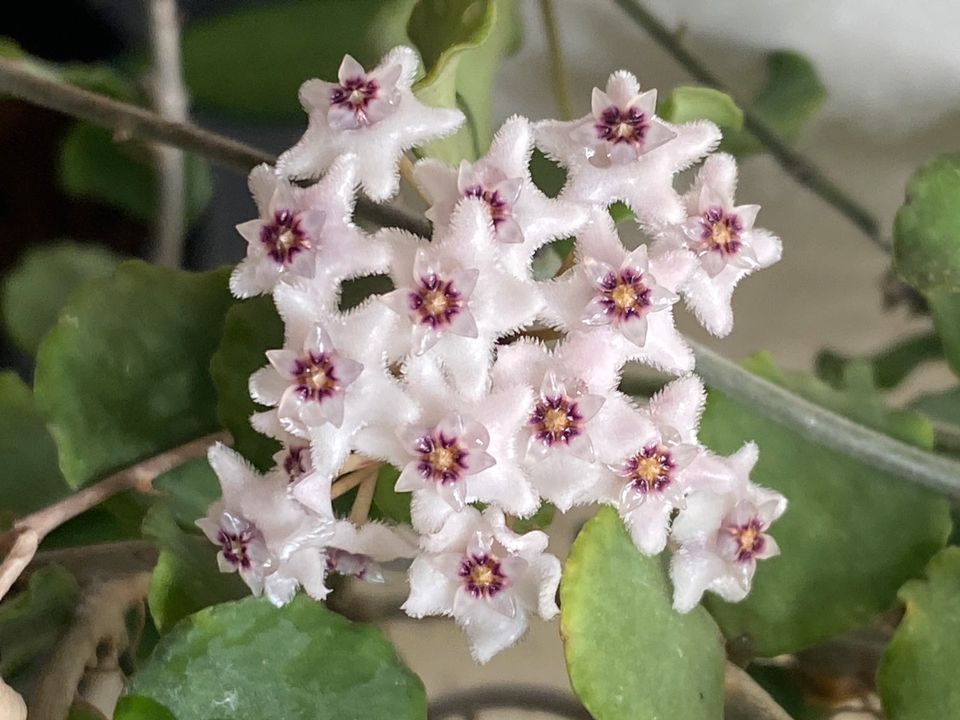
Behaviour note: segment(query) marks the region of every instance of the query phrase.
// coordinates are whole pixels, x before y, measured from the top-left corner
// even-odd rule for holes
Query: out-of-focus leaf
[[[905,615],[883,657],[877,675],[878,686],[886,716],[891,720],[941,720],[960,716],[960,686],[957,682],[957,669],[960,657],[960,548],[948,547],[933,558],[926,570],[926,579],[909,581],[900,591],[899,597],[905,606]]]
[[[383,274],[370,275],[344,281],[341,285],[339,308],[343,313],[357,306],[367,298],[375,294],[386,294],[395,288],[390,276]]]
[[[283,325],[270,298],[260,297],[236,303],[227,313],[220,345],[212,359],[210,368],[217,393],[217,411],[221,424],[233,434],[234,448],[264,472],[274,465],[272,457],[279,449],[278,442],[255,431],[250,425],[249,419],[252,414],[265,409],[254,403],[249,394],[249,376],[266,364],[265,351],[283,346]]]
[[[844,376],[850,366],[856,364],[865,365],[870,368],[875,385],[880,389],[889,389],[895,387],[920,365],[927,361],[939,359],[943,356],[942,343],[937,335],[932,333],[924,333],[899,342],[870,357],[858,358],[851,358],[829,350],[820,351],[816,359],[816,371],[818,376],[835,388],[842,388],[845,383]]]
[[[780,704],[792,720],[828,720],[828,714],[810,702],[806,696],[794,669],[770,665],[754,665],[748,668],[749,675]]]
[[[42,342],[37,357],[35,393],[59,449],[60,466],[68,483],[77,488],[116,470],[218,429],[215,391],[209,373],[209,361],[221,337],[224,317],[231,302],[225,270],[197,273],[159,268],[135,260],[122,264],[111,278],[90,282],[70,299],[58,322]]]
[[[573,688],[592,716],[601,720],[715,720],[723,715],[724,648],[722,639],[715,623],[701,607],[683,616],[672,609],[672,592],[660,558],[643,556],[634,546],[615,510],[604,508],[582,528],[567,559],[560,588],[561,628],[567,666]]]
[[[206,457],[200,457],[189,461],[157,477],[153,484],[154,489],[164,494],[163,502],[172,512],[179,524],[186,527],[192,527],[195,521],[205,515],[209,506],[221,496],[221,489],[217,478]]]
[[[9,678],[27,665],[38,655],[51,649],[72,619],[79,592],[77,584],[72,575],[61,567],[53,565],[37,569],[30,575],[26,590],[18,595],[7,597],[0,606],[0,675]]]
[[[743,128],[743,112],[731,97],[727,94],[711,88],[691,86],[681,86],[674,89],[658,108],[657,114],[669,122],[677,124],[698,120],[710,120],[725,131],[730,130],[737,131]]]
[[[373,504],[378,519],[387,519],[396,523],[411,524],[410,510],[411,496],[410,492],[398,493],[393,489],[400,474],[398,469],[391,465],[385,464],[380,469],[377,480],[377,485],[374,493]]]
[[[811,62],[800,54],[789,51],[776,51],[767,55],[767,78],[765,84],[753,99],[750,109],[770,126],[784,140],[789,142],[796,139],[802,129],[819,110],[826,98],[826,89]],[[763,147],[752,134],[745,130],[725,130],[721,149],[734,154],[741,155],[762,151]]]
[[[728,455],[749,439],[757,442],[761,454],[751,480],[782,492],[791,504],[771,530],[783,552],[779,557],[760,563],[750,595],[742,603],[728,604],[708,594],[706,604],[729,639],[742,638],[758,656],[772,656],[801,649],[864,623],[894,604],[897,589],[907,580],[920,574],[927,561],[943,546],[950,531],[949,505],[945,500],[921,488],[812,443],[713,390],[702,423],[701,439],[715,451]],[[886,411],[879,397],[864,386],[838,393],[813,377],[780,372],[768,356],[758,356],[747,363],[748,369],[811,400],[897,438],[925,448],[932,447],[932,427],[916,413]]]
[[[931,290],[924,293],[943,347],[943,352],[954,374],[960,376],[960,292],[955,292],[944,290]],[[960,254],[960,244],[958,244],[958,254]]]
[[[119,700],[114,713],[115,720],[178,720],[168,708],[148,697],[140,695],[125,695]]]
[[[83,123],[76,123],[68,132],[63,143],[60,160],[60,182],[65,193],[74,197],[94,200],[115,206],[136,220],[147,224],[154,219],[157,205],[157,176],[153,158],[143,145],[128,146],[115,142],[110,131]],[[187,221],[191,223],[198,218],[212,197],[212,181],[208,162],[189,153],[185,159]]]
[[[220,720],[246,720],[250,718],[309,718],[313,720],[343,720],[347,718],[389,718],[393,720],[423,720],[426,716],[426,698],[422,682],[402,664],[395,651],[375,627],[353,623],[302,594],[280,609],[263,599],[251,598],[207,608],[185,619],[161,640],[147,664],[132,678],[129,694],[150,698],[179,718],[216,718]],[[123,707],[114,720],[161,716],[128,714]]]
[[[552,523],[556,512],[555,506],[548,502],[544,501],[541,506],[535,514],[528,518],[516,520],[513,525],[513,530],[518,533],[521,534],[534,530],[544,530]]]
[[[71,242],[60,242],[55,244],[41,247],[28,253],[3,281],[2,292],[3,319],[10,336],[22,351],[34,355],[44,334],[55,325],[61,310],[72,293],[87,281],[110,276],[122,259],[111,251],[102,247]]]
[[[297,98],[300,85],[310,78],[334,80],[343,55],[350,53],[369,69],[375,65],[385,51],[396,45],[407,43],[405,25],[414,0],[283,0],[278,2],[235,6],[229,10],[191,23],[184,29],[183,50],[186,83],[197,108],[221,113],[245,121],[301,120],[303,114]]]

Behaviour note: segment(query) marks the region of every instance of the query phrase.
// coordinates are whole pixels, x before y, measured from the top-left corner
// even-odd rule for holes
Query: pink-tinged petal
[[[781,554],[780,547],[774,538],[768,534],[765,533],[763,549],[755,555],[756,558],[761,560],[775,557]]]
[[[461,160],[457,170],[457,188],[461,194],[475,186],[483,184],[483,178],[478,165],[472,164],[466,160]]]
[[[598,88],[594,87],[592,91],[591,100],[591,110],[594,118],[599,118],[605,110],[613,106],[620,105],[606,93]],[[591,139],[596,139],[595,133]]]
[[[779,261],[782,255],[782,244],[780,238],[763,229],[754,229],[743,234],[744,242],[753,250],[758,266],[765,268]]]
[[[681,544],[702,543],[714,535],[721,526],[727,510],[727,504],[723,495],[708,491],[698,491],[688,497],[686,506],[674,520],[672,531],[674,539]]]
[[[401,81],[401,79],[405,72],[404,65],[400,62],[388,64],[382,64],[372,72],[370,74],[377,79],[385,95],[389,95]]]
[[[648,129],[643,141],[643,152],[648,153],[661,147],[673,140],[679,135],[663,123],[656,119],[653,119]]]
[[[737,184],[737,164],[735,159],[727,153],[715,153],[705,160],[687,197],[692,201],[688,206],[693,214],[699,214],[700,210],[699,205],[700,189],[705,186],[710,186],[723,189],[725,195],[732,199],[735,193]]]
[[[408,317],[411,312],[411,297],[412,293],[410,289],[405,287],[401,287],[388,293],[377,296],[378,301],[382,303],[392,311],[403,317]]]
[[[523,189],[525,181],[523,177],[512,177],[504,180],[496,184],[493,188],[503,199],[507,200],[511,207],[517,202]]]
[[[700,256],[700,261],[703,268],[709,278],[713,279],[718,277],[726,268],[728,264],[727,258],[719,251],[709,250]]]
[[[468,338],[477,338],[479,333],[476,321],[472,313],[467,308],[462,308],[451,320],[447,330],[453,334]]]
[[[691,252],[684,250],[671,250],[673,251],[657,252],[650,258],[650,272],[655,277],[658,284],[671,291],[676,291],[687,281],[698,266],[697,257]]]
[[[725,571],[725,565],[721,559],[714,554],[697,549],[681,548],[673,554],[670,569],[670,576],[674,591],[673,608],[683,615],[697,606],[703,594]]]
[[[646,245],[641,245],[627,255],[620,267],[620,269],[630,268],[638,271],[644,274],[648,272],[649,266],[648,249]]]
[[[276,349],[266,351],[266,356],[273,368],[283,377],[290,379],[296,378],[295,370],[299,357],[297,353],[291,350],[285,349]]]
[[[582,314],[581,319],[584,324],[592,327],[610,325],[613,321],[615,316],[607,310],[609,309],[600,296],[594,296],[587,304],[584,308]],[[642,322],[642,318],[636,318]]]
[[[363,364],[342,356],[338,356],[335,365],[337,378],[341,388],[345,388],[356,380],[360,375],[364,368]]]
[[[737,215],[742,225],[744,231],[748,231],[753,228],[756,218],[761,208],[760,205],[753,204],[749,205],[744,205],[733,208],[733,212]]]
[[[759,458],[759,448],[755,442],[749,441],[744,443],[736,452],[728,457],[727,461],[737,474],[744,479],[748,478]]]
[[[229,284],[231,293],[238,298],[248,298],[267,293],[273,290],[280,279],[281,273],[280,267],[267,257],[255,255],[251,249],[251,254],[236,266],[231,274]]]
[[[347,53],[342,60],[338,70],[337,76],[340,83],[344,84],[353,79],[361,79],[366,77],[366,73],[362,65]]]
[[[345,402],[343,392],[336,392],[319,402],[312,403],[320,412],[322,417],[335,427],[340,428],[343,422]],[[308,426],[313,424],[308,422]]]
[[[254,219],[239,224],[235,226],[238,233],[250,244],[256,244],[260,242],[260,235],[264,224],[262,220],[258,219]],[[264,257],[264,261],[268,260]]]
[[[638,150],[636,146],[624,143],[620,144],[607,145],[608,151],[606,155],[599,154],[594,156],[592,159],[597,167],[604,168],[610,165],[626,165],[638,159]]]
[[[409,492],[421,490],[430,484],[424,479],[419,471],[417,461],[412,461],[405,466],[398,479],[394,487],[395,492]]]
[[[657,426],[670,426],[678,431],[683,442],[696,443],[697,431],[706,401],[706,392],[702,381],[697,375],[690,375],[670,382],[650,399],[648,407],[651,418]]]
[[[410,594],[401,607],[411,617],[420,618],[430,615],[446,615],[452,613],[455,594],[459,585],[452,579],[437,571],[425,557],[416,557],[411,565],[408,574],[410,589]]]
[[[468,300],[475,288],[480,272],[476,269],[462,269],[451,274],[450,278],[454,287],[461,295],[464,301]]]
[[[413,326],[412,337],[412,345],[415,356],[421,356],[435,346],[440,339],[441,334],[435,331],[427,325],[417,324]]]
[[[588,435],[582,433],[571,438],[567,445],[569,450],[574,456],[589,462],[593,462],[595,458],[595,454],[593,445]]]
[[[244,487],[257,482],[260,476],[250,463],[237,452],[218,442],[209,449],[207,455],[210,464],[220,482],[225,502],[230,503],[233,497],[237,496],[243,491]]]
[[[519,223],[511,217],[509,217],[502,220],[496,229],[496,236],[498,241],[505,244],[519,244],[524,242],[524,236],[523,231]]]
[[[484,450],[489,446],[490,436],[486,427],[482,424],[468,418],[464,418],[460,431],[460,439],[462,444],[467,448],[471,450]]]
[[[340,105],[332,105],[327,111],[327,121],[330,127],[334,130],[340,131],[353,130],[363,127],[356,113],[350,108]]]
[[[649,301],[651,312],[668,308],[674,304],[679,300],[679,296],[661,285],[652,285],[650,288]]]
[[[613,103],[622,108],[627,106],[628,103],[640,93],[640,85],[635,75],[625,70],[619,70],[609,75],[606,86],[606,91]]]
[[[733,199],[732,192],[728,192],[725,188],[720,188],[709,185],[705,185],[700,189],[699,208],[702,213],[713,208],[719,208],[728,212],[733,210]]]
[[[604,396],[589,394],[584,394],[575,398],[579,412],[584,422],[590,421],[599,411],[605,402]]]
[[[639,348],[643,348],[646,344],[648,335],[649,323],[646,317],[634,316],[619,325],[619,328],[625,338]]]
[[[278,184],[279,180],[273,168],[267,164],[260,164],[251,171],[248,177],[248,186],[259,213],[262,215],[266,213],[269,206],[270,200]]]
[[[512,645],[520,639],[527,630],[528,623],[526,613],[518,611],[512,618],[490,607],[481,600],[476,600],[470,603],[470,608],[457,617],[457,622],[465,631],[469,640],[471,655],[479,663],[484,664],[500,651]]]
[[[433,486],[436,496],[443,500],[446,505],[455,512],[461,512],[466,505],[467,501],[467,494],[464,481],[461,480],[456,482],[448,484],[442,484]]]
[[[631,99],[630,104],[642,112],[648,118],[652,118],[655,114],[657,102],[657,97],[658,91],[654,88],[637,95]]]
[[[664,502],[660,497],[648,497],[645,502],[637,505],[624,514],[621,510],[624,522],[635,545],[641,552],[647,555],[657,555],[665,549],[668,535],[669,519],[673,509],[672,503]]]
[[[289,386],[289,380],[281,375],[273,366],[267,366],[257,371],[250,376],[249,383],[249,392],[252,399],[259,404],[267,406],[274,406],[278,405],[283,394]]]

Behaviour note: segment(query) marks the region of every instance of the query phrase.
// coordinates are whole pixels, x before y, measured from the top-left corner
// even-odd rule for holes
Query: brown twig
[[[358,492],[352,506],[349,518],[350,522],[357,526],[363,525],[367,521],[375,490],[378,477],[378,468],[369,468],[355,473],[365,475],[360,484]]]
[[[50,532],[69,520],[98,505],[116,494],[130,490],[146,493],[151,491],[153,480],[159,475],[191,459],[202,456],[213,443],[218,441],[229,442],[229,433],[217,433],[190,442],[132,466],[15,522],[12,529],[0,537],[0,547],[11,547],[0,568],[0,599],[31,561],[39,544]]]
[[[0,94],[8,94],[34,104],[57,111],[113,131],[118,139],[135,138],[167,144],[197,154],[223,166],[246,173],[260,163],[275,164],[276,156],[262,150],[211,132],[189,123],[169,121],[146,109],[106,97],[33,72],[23,63],[16,60],[0,59]],[[357,214],[378,225],[400,227],[423,236],[430,236],[430,223],[392,206],[375,204],[364,197],[357,200]]]

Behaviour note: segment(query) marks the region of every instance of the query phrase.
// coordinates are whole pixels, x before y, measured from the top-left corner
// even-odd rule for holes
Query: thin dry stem
[[[378,469],[374,468],[369,468],[357,473],[365,475],[361,483],[356,497],[353,504],[349,518],[352,523],[357,526],[363,525],[367,521],[372,503],[378,477]]]

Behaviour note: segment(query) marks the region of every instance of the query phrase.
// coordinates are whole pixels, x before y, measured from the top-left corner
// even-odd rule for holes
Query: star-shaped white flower
[[[447,230],[431,243],[401,231],[388,229],[380,232],[394,245],[394,259],[390,274],[398,289],[380,298],[394,313],[393,323],[400,317],[405,328],[398,332],[394,326],[370,326],[369,331],[383,337],[389,332],[410,338],[408,352],[438,358],[456,382],[460,391],[476,399],[487,389],[495,342],[536,320],[543,303],[539,286],[531,280],[520,279],[505,271],[497,260],[495,240],[485,204],[479,198],[466,198],[457,206]]]
[[[525,517],[535,513],[540,499],[517,462],[515,440],[526,420],[530,405],[529,389],[515,388],[492,392],[476,400],[467,399],[454,388],[437,362],[428,356],[409,360],[404,368],[405,388],[422,410],[415,420],[405,423],[389,418],[382,424],[372,424],[357,435],[356,446],[365,455],[386,460],[402,470],[395,489],[400,492],[413,492],[411,513],[414,527],[422,532],[435,532],[450,515],[463,510],[465,504],[475,502],[494,503],[514,516]]]
[[[301,104],[309,116],[308,129],[298,143],[279,157],[277,171],[284,176],[301,179],[317,177],[329,168],[337,156],[350,152],[357,156],[358,178],[364,192],[374,201],[383,201],[395,195],[398,189],[398,161],[405,150],[453,133],[465,120],[460,110],[427,107],[416,99],[411,89],[419,67],[419,58],[413,49],[401,46],[390,51],[376,68],[368,72],[348,54],[343,60],[335,83],[309,79],[300,88]]]
[[[603,462],[614,462],[630,441],[638,423],[635,417],[637,411],[625,396],[616,391],[617,374],[609,375],[613,382],[595,383],[589,368],[596,365],[615,366],[618,358],[608,348],[576,343],[563,343],[551,352],[536,342],[521,339],[499,349],[493,373],[494,390],[528,394],[531,387],[534,392],[526,414],[526,421],[518,433],[516,445],[519,462],[543,498],[550,501],[562,511],[589,500],[587,493],[598,483]]]
[[[592,101],[592,113],[580,119],[567,122],[548,120],[535,124],[536,145],[549,157],[568,169],[568,181],[560,198],[585,203],[607,205],[618,200],[625,201],[644,224],[653,226],[683,220],[682,204],[672,185],[674,175],[704,157],[720,142],[720,130],[712,122],[702,121],[673,125],[654,117],[656,91],[641,92],[635,75],[621,70],[609,76],[605,92],[595,88]]]
[[[506,269],[518,278],[529,278],[531,259],[538,248],[556,239],[572,236],[587,220],[587,208],[582,205],[547,198],[532,181],[529,166],[533,145],[533,133],[529,122],[525,117],[513,116],[505,122],[494,138],[487,155],[473,163],[462,161],[458,170],[434,159],[421,160],[415,167],[415,177],[431,205],[426,215],[442,233],[449,224],[455,205],[464,197],[480,197],[485,204],[489,220],[493,225],[499,258]]]
[[[328,572],[354,577],[368,582],[379,583],[385,581],[381,564],[400,558],[413,558],[418,552],[418,537],[409,527],[401,526],[394,527],[379,522],[369,521],[358,527],[348,520],[339,520],[334,523],[332,537],[327,541],[324,552]]]
[[[527,630],[529,613],[535,613],[545,620],[552,619],[559,611],[555,598],[561,572],[560,562],[555,556],[544,553],[549,537],[538,530],[519,535],[506,528],[503,512],[489,507],[482,515],[472,507],[462,512],[452,516],[441,531],[425,540],[424,552],[414,560],[409,570],[410,594],[403,606],[408,615],[418,618],[430,615],[451,615],[467,634],[472,655],[477,662],[485,663],[499,652],[515,643]]]
[[[674,608],[681,613],[689,612],[700,600],[705,591],[712,591],[729,602],[739,602],[749,593],[758,560],[774,557],[780,553],[777,543],[768,533],[770,525],[783,514],[788,500],[776,492],[749,482],[749,475],[758,458],[757,445],[749,442],[726,460],[730,483],[726,492],[696,491],[688,497],[685,509],[680,512],[673,524],[672,538],[679,545],[672,557],[670,573],[674,588]]]
[[[697,256],[700,262],[680,291],[688,306],[707,330],[717,336],[726,336],[733,328],[732,294],[739,281],[756,270],[770,266],[781,259],[782,245],[780,239],[768,231],[753,226],[760,207],[756,205],[733,206],[737,179],[736,159],[720,152],[707,158],[691,188],[683,197],[687,219],[676,225],[662,229],[653,247],[661,250],[688,249]]]
[[[679,297],[676,293],[695,265],[695,258],[687,251],[669,251],[648,256],[645,244],[628,253],[622,245],[613,222],[606,212],[594,210],[588,223],[577,236],[577,264],[558,279],[544,284],[545,307],[543,314],[548,321],[568,331],[580,331],[589,335],[597,346],[609,343],[617,350],[621,366],[627,360],[636,360],[671,373],[680,374],[692,371],[694,363],[692,352],[675,328],[672,307]]]
[[[311,597],[322,601],[329,591],[324,582],[326,567],[321,549],[334,532],[332,518],[312,514],[288,495],[286,478],[276,473],[262,476],[236,452],[218,443],[209,450],[208,459],[220,481],[223,495],[196,524],[214,544],[219,545],[218,564],[222,572],[238,572],[255,595],[265,594],[274,605],[281,606],[292,600],[298,587],[302,586]]]
[[[369,338],[365,328],[357,325],[355,316],[335,314],[323,309],[309,288],[284,284],[274,292],[277,308],[285,323],[285,348],[267,352],[270,364],[252,375],[250,381],[251,396],[258,403],[276,408],[253,416],[250,422],[260,431],[275,437],[277,424],[287,433],[311,441],[311,469],[292,486],[292,493],[302,502],[318,512],[324,512],[328,506],[330,485],[352,449],[352,439],[360,427],[380,419],[390,422],[403,422],[415,418],[418,409],[387,370],[382,352]]]
[[[248,244],[247,257],[238,264],[231,275],[230,286],[234,295],[242,298],[271,292],[280,281],[310,279],[318,295],[328,303],[335,302],[341,281],[351,277],[382,272],[388,267],[389,257],[386,247],[373,242],[352,223],[356,184],[356,158],[351,154],[338,158],[324,177],[311,187],[300,188],[277,176],[268,165],[257,166],[250,174],[249,185],[261,217],[236,226]]]

